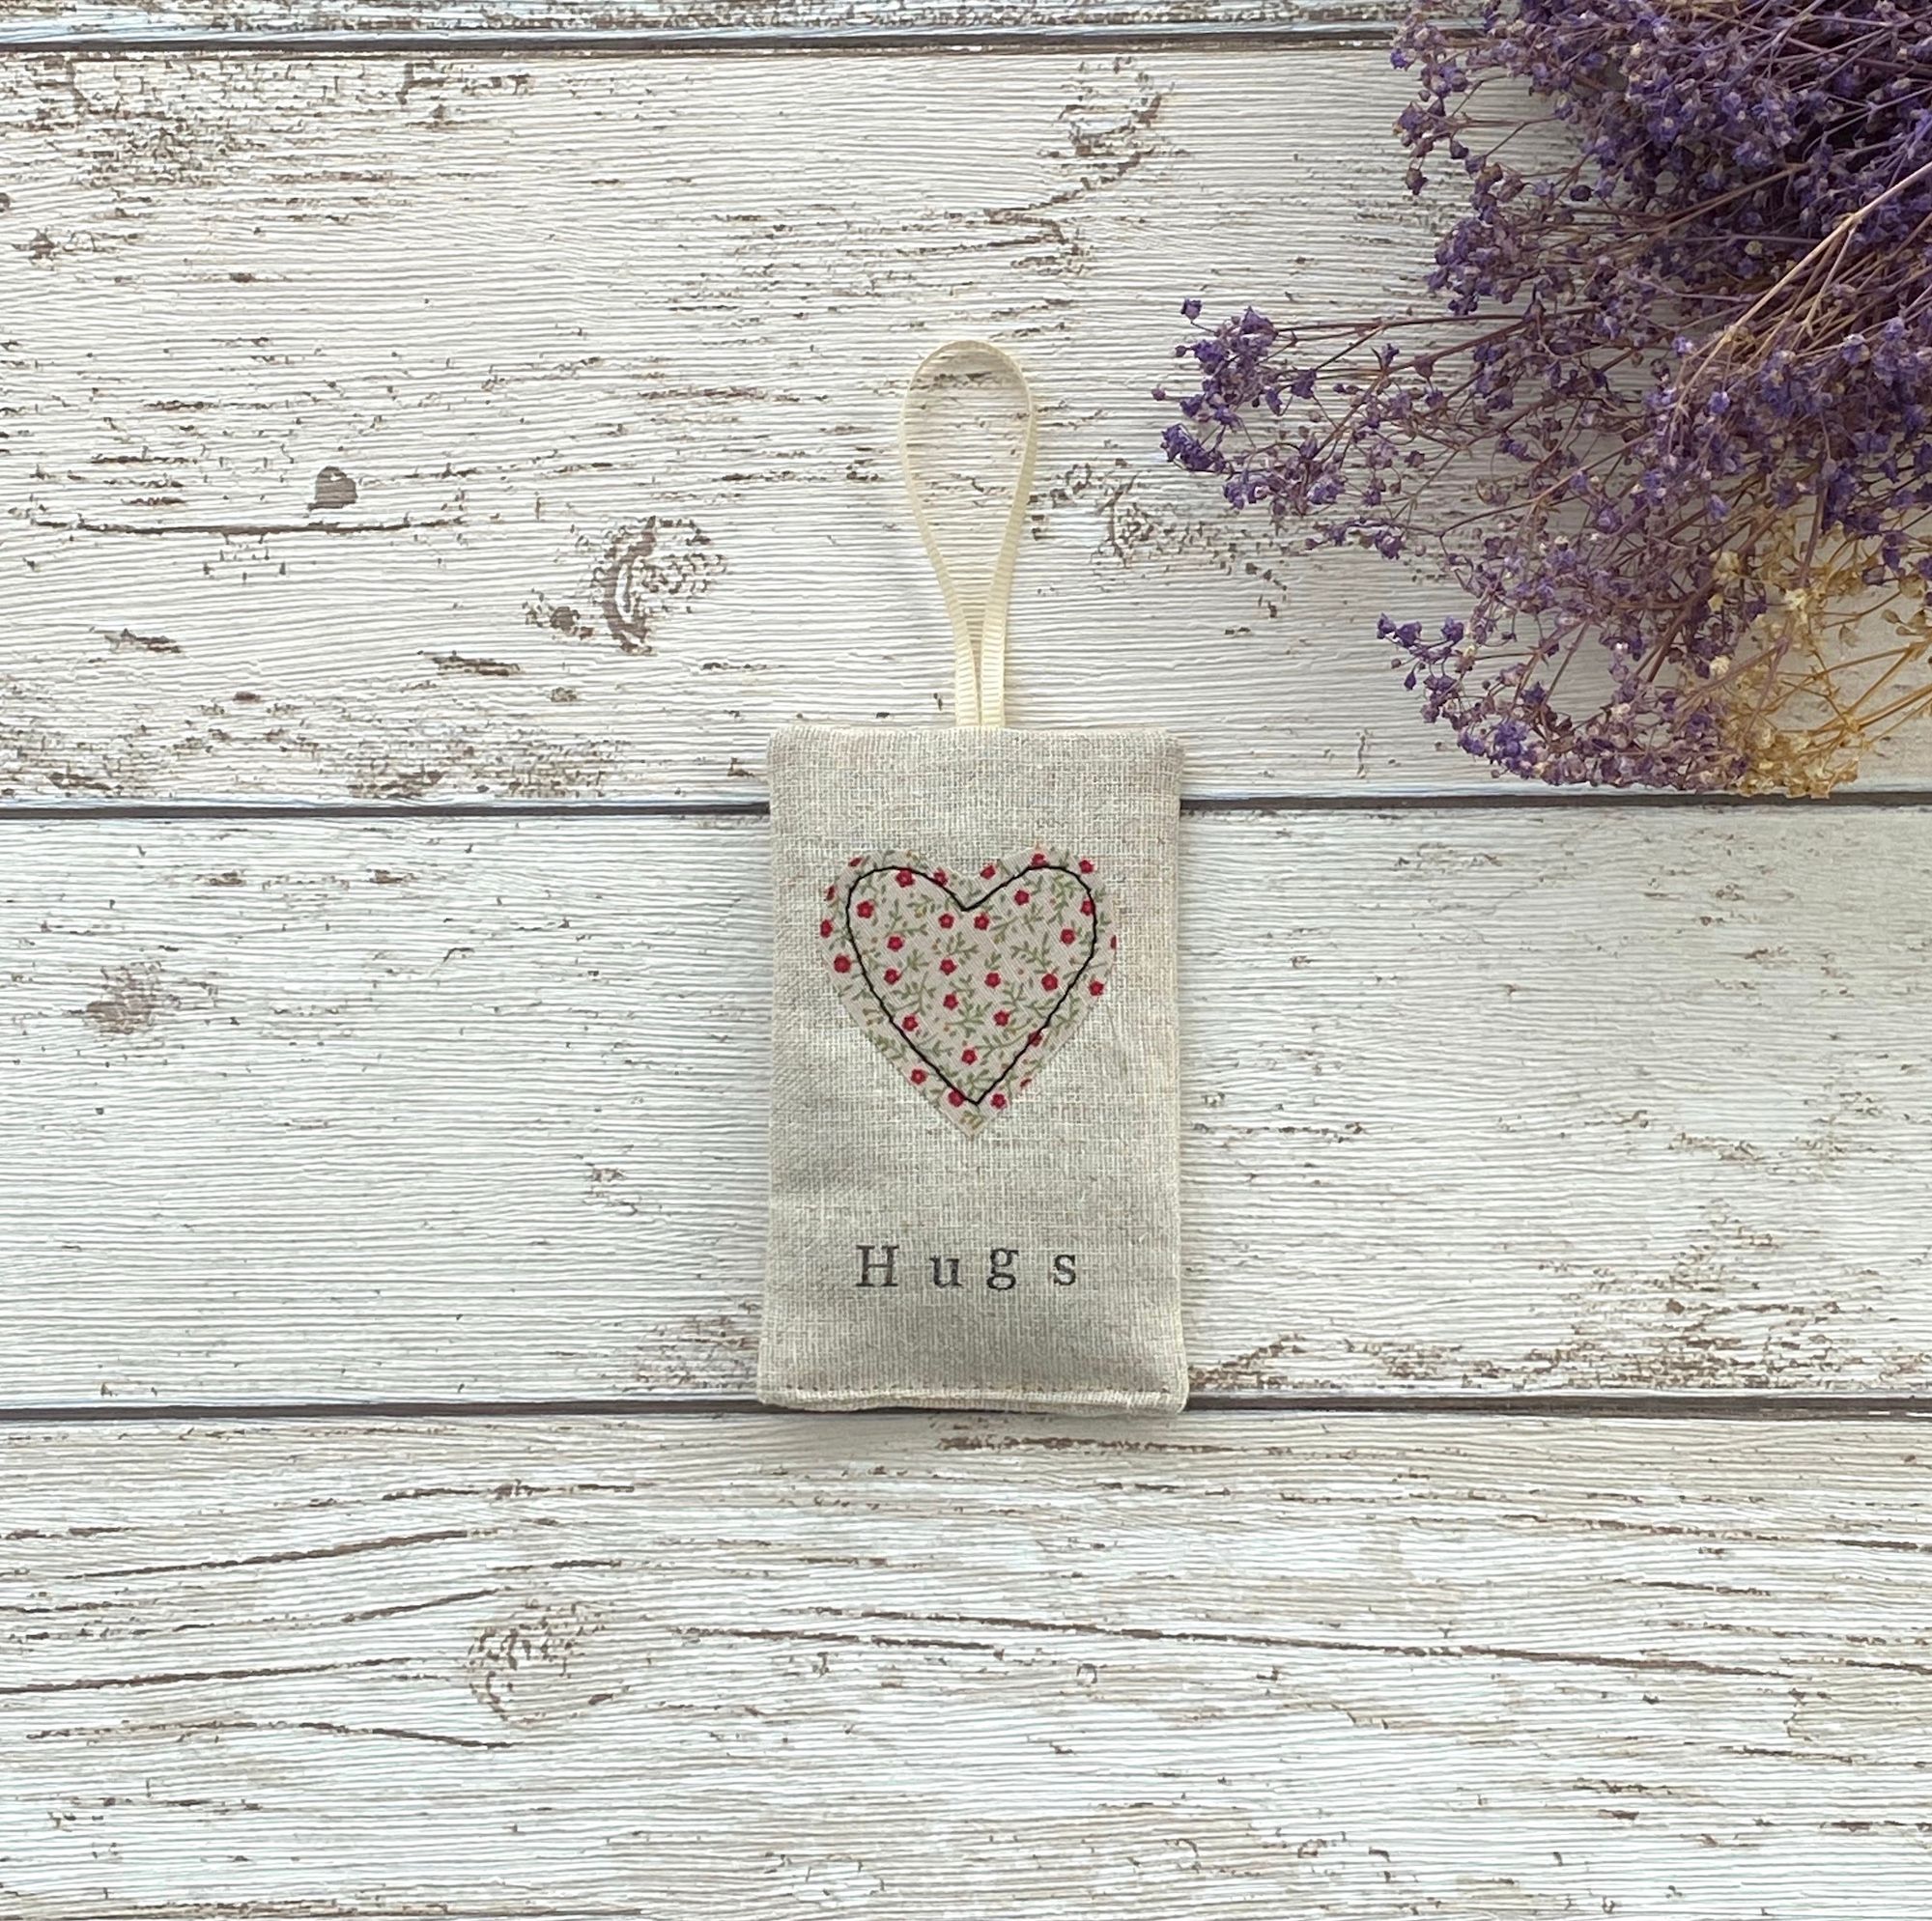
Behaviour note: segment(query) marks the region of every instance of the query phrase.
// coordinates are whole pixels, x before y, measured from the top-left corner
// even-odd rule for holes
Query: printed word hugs
[[[982,1257],[950,1252],[903,1254],[898,1244],[856,1244],[857,1269],[854,1285],[863,1287],[896,1287],[903,1284],[955,1289],[977,1285],[996,1292],[1010,1292],[1023,1285],[1069,1287],[1078,1284],[1077,1254],[1065,1251],[1031,1256],[1016,1247],[991,1247]]]

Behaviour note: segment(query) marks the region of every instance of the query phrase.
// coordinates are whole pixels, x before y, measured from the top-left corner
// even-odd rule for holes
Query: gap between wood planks
[[[434,802],[226,800],[128,801],[71,799],[0,801],[0,822],[75,821],[196,822],[505,819],[765,817],[770,809],[765,800],[694,797],[536,801],[481,797],[467,801]],[[1257,813],[1356,813],[1372,815],[1427,811],[1549,811],[1565,809],[1719,808],[1733,811],[1768,811],[1811,807],[1913,809],[1932,805],[1932,787],[1844,789],[1826,799],[1602,789],[1512,788],[1413,793],[1207,794],[1181,797],[1182,814]]]
[[[1386,48],[1399,21],[1371,15],[1362,19],[1140,25],[860,28],[524,28],[386,30],[327,29],[83,29],[20,21],[0,26],[0,53],[104,57],[155,53],[213,53],[281,57],[352,57],[394,55],[450,58],[601,55],[642,57],[746,55],[1069,53],[1249,50],[1287,48]]]
[[[1196,1414],[1449,1416],[1495,1420],[1566,1419],[1595,1422],[1766,1421],[1894,1423],[1932,1418],[1932,1401],[1908,1397],[1752,1394],[1632,1394],[1398,1395],[1278,1395],[1263,1397],[1194,1396],[1179,1420]],[[770,1407],[749,1398],[713,1395],[659,1398],[557,1398],[484,1400],[382,1398],[265,1402],[81,1403],[25,1408],[0,1407],[0,1427],[192,1423],[218,1425],[410,1420],[465,1421],[508,1420],[554,1421],[597,1418],[732,1415],[791,1421],[796,1411]],[[838,1418],[874,1419],[945,1409],[879,1408],[850,1411]]]

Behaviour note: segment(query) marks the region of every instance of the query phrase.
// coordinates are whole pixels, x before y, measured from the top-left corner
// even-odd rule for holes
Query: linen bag
[[[775,963],[769,1250],[758,1353],[758,1396],[774,1405],[825,1409],[889,1405],[1108,1411],[1174,1409],[1187,1392],[1179,1310],[1176,884],[1180,752],[1174,737],[1154,729],[1023,730],[1005,725],[1003,684],[1008,598],[1029,506],[1037,415],[1022,371],[1009,355],[980,342],[953,342],[926,358],[907,387],[900,443],[908,489],[955,635],[954,725],[781,728],[770,743]],[[945,366],[1017,382],[1024,402],[1023,444],[1003,541],[982,596],[959,591],[922,495],[908,426],[927,376]]]

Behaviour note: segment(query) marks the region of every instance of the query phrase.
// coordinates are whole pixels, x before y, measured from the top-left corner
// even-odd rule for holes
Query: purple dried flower
[[[1170,460],[1219,477],[1229,502],[1302,524],[1302,543],[1431,559],[1469,602],[1467,619],[1380,624],[1431,717],[1501,768],[1543,780],[1823,791],[1850,777],[1866,743],[1932,704],[1926,673],[1932,550],[1932,25],[1921,0],[1490,0],[1473,34],[1453,33],[1444,0],[1428,0],[1398,37],[1393,62],[1417,73],[1418,97],[1397,123],[1417,193],[1441,162],[1468,204],[1441,238],[1427,283],[1442,311],[1286,327],[1251,308],[1178,350],[1201,377],[1164,438]],[[1521,157],[1516,110],[1499,135],[1472,102],[1496,81],[1526,86],[1568,137],[1565,151],[1540,167]]]

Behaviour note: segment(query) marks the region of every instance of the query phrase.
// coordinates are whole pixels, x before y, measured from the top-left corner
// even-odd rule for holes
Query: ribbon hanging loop
[[[961,339],[943,344],[923,360],[908,381],[900,419],[900,457],[913,516],[937,578],[954,639],[954,701],[957,725],[997,727],[1005,724],[1005,667],[1008,625],[1012,580],[1030,504],[1037,437],[1037,406],[1020,362],[1004,350],[980,340]],[[1018,389],[1023,405],[1021,444],[1002,538],[981,595],[964,595],[943,550],[925,497],[910,434],[917,397],[933,372],[952,360],[982,360]],[[971,610],[976,597],[981,609],[977,626]]]

